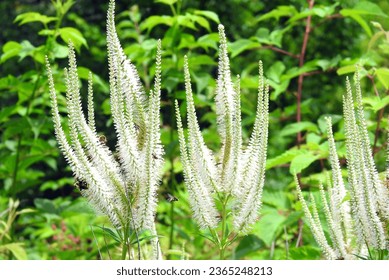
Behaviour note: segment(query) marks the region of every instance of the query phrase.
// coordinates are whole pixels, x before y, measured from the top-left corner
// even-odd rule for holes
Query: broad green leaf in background
[[[289,20],[290,23],[307,17],[315,15],[321,18],[323,18],[331,15],[335,12],[335,8],[340,4],[338,3],[333,4],[335,5],[329,6],[316,6],[311,9],[307,9],[301,12],[296,14],[292,17]]]
[[[161,24],[169,26],[172,26],[174,22],[174,18],[170,16],[162,15],[164,16],[151,16],[141,23],[140,28],[143,32],[143,30],[147,30],[147,32],[149,32],[156,26]]]
[[[181,26],[194,30],[196,30],[197,29],[191,17],[191,14],[187,14],[185,15],[179,15],[175,17],[175,19],[178,25]]]
[[[65,43],[68,44],[71,42],[74,44],[75,49],[79,52],[82,45],[88,48],[88,45],[86,40],[78,29],[71,27],[64,27],[59,29],[59,32],[60,36]]]
[[[176,0],[156,0],[153,2],[158,3],[162,3],[168,5],[172,5],[176,3],[178,1]]]
[[[235,57],[241,53],[247,50],[255,49],[260,47],[262,45],[260,44],[252,41],[248,39],[241,39],[229,44],[229,49],[231,52],[231,58]]]
[[[317,125],[311,122],[305,121],[297,123],[292,123],[287,125],[283,128],[279,134],[279,135],[283,137],[285,136],[294,135],[299,132],[304,131],[309,131],[318,132],[318,130]]]
[[[17,260],[27,260],[27,255],[25,250],[22,246],[24,245],[21,243],[10,243],[8,244],[0,245],[0,252],[4,252],[8,250],[11,251],[14,256]]]
[[[28,13],[24,13],[17,16],[14,21],[15,23],[19,22],[19,25],[21,25],[32,22],[40,22],[45,25],[50,22],[57,20],[57,18],[55,17],[51,17],[35,12],[26,12]]]
[[[276,61],[275,63],[271,65],[271,67],[267,70],[266,75],[267,78],[272,80],[275,82],[279,83],[281,79],[281,75],[283,74],[286,68],[286,67],[283,62],[279,61]]]
[[[294,78],[299,76],[300,75],[311,72],[315,70],[317,70],[317,66],[313,63],[307,63],[300,67],[295,67],[291,68],[282,76],[282,80],[286,80]]]
[[[198,15],[188,14],[188,16],[191,20],[207,30],[208,32],[212,31],[210,29],[210,25],[208,21],[208,20],[203,17]]]
[[[3,63],[9,59],[13,57],[18,56],[22,48],[22,47],[18,42],[12,41],[6,42],[3,46],[2,50],[3,52],[0,59],[0,63]]]
[[[369,107],[376,112],[387,106],[389,103],[389,95],[388,95],[383,98],[381,100],[381,98],[377,96],[367,97],[363,98],[363,103],[369,105]]]
[[[291,162],[289,170],[292,175],[295,174],[301,173],[301,171],[308,167],[311,164],[319,158],[319,156],[317,155],[315,155],[310,152],[306,152],[304,153],[293,158],[293,159]]]
[[[210,33],[212,34],[207,34],[200,37],[197,41],[198,46],[205,49],[207,52],[208,50],[208,48],[218,49],[218,48],[217,44],[219,39],[218,37],[218,33]]]
[[[241,259],[246,256],[253,252],[255,252],[266,246],[265,245],[264,242],[255,235],[251,234],[244,236],[240,241],[234,252],[235,259]]]
[[[361,1],[354,6],[354,8],[350,9],[341,9],[340,14],[346,17],[349,17],[355,20],[365,31],[369,36],[372,36],[372,32],[370,27],[366,20],[361,16],[366,15],[379,17],[388,18],[388,15],[384,13],[378,5],[374,3],[367,1]]]
[[[266,163],[266,168],[269,169],[274,167],[277,166],[289,163],[290,162],[297,156],[304,153],[304,151],[300,149],[290,149],[279,155],[274,158],[268,159]]]
[[[274,18],[278,21],[280,17],[290,17],[298,13],[298,12],[294,6],[290,5],[291,6],[279,6],[275,9],[259,17],[256,21],[257,22],[258,22],[272,18]]]
[[[294,260],[309,260],[320,259],[321,255],[321,251],[319,247],[314,247],[310,245],[303,245],[305,246],[297,247],[291,247],[289,251],[289,259]]]
[[[216,23],[220,23],[220,20],[218,16],[215,12],[204,10],[195,10],[194,13],[196,15],[200,15],[202,16],[210,19]]]
[[[256,234],[267,246],[271,246],[271,244],[275,239],[277,235],[282,229],[282,224],[286,221],[286,216],[281,215],[278,210],[272,207],[268,207],[264,205],[262,210],[261,219],[254,225],[254,231],[258,234]]]
[[[339,75],[343,75],[345,74],[354,73],[356,70],[356,66],[354,65],[348,65],[346,66],[341,67],[337,70],[337,74]]]
[[[375,74],[376,74],[379,80],[385,88],[387,91],[389,88],[389,69],[387,68],[379,68],[375,70]]]
[[[286,28],[281,29],[277,29],[270,31],[269,29],[262,27],[258,29],[255,35],[255,39],[259,42],[264,44],[273,45],[274,45],[280,48],[282,47],[282,40],[284,33],[291,29],[291,26],[287,26]]]

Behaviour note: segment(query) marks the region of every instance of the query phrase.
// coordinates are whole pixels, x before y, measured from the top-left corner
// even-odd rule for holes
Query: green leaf
[[[68,49],[67,47],[57,43],[58,42],[54,42],[52,51],[54,55],[54,57],[59,58],[66,58],[68,55]]]
[[[137,244],[139,243],[137,242],[147,241],[151,240],[155,238],[162,237],[159,235],[146,235],[148,236],[140,237],[137,241],[136,239],[131,243],[132,245]]]
[[[144,50],[149,51],[155,49],[156,49],[157,45],[157,40],[153,39],[147,39],[142,42],[141,46]]]
[[[282,210],[286,210],[290,208],[290,204],[287,193],[285,191],[271,190],[264,190],[262,200],[264,204],[271,206],[281,211]]]
[[[269,85],[275,90],[270,91],[272,92],[271,93],[270,99],[274,101],[275,100],[276,100],[279,95],[284,92],[285,92],[289,85],[291,80],[285,80],[280,83],[276,83],[271,80],[268,80]]]
[[[178,1],[176,0],[155,0],[155,3],[161,3],[167,5],[172,5],[176,3]]]
[[[220,20],[218,16],[215,12],[204,10],[196,10],[195,9],[194,14],[199,15],[201,15],[208,18],[217,23],[220,23]]]
[[[2,51],[3,49],[3,54],[2,54],[0,59],[0,63],[3,63],[9,59],[13,57],[18,56],[22,48],[22,46],[18,43],[14,41],[10,41],[3,45]]]
[[[346,66],[341,67],[337,70],[337,74],[340,75],[342,75],[350,73],[354,73],[356,70],[356,66],[354,65],[348,65]]]
[[[350,14],[348,16],[356,21],[365,31],[368,35],[368,36],[372,36],[372,31],[369,25],[366,20],[365,20],[358,14]]]
[[[378,5],[373,3],[369,1],[360,1],[362,2],[357,2],[357,4],[351,9],[341,9],[340,13],[345,16],[352,14],[367,15],[378,16],[388,18],[389,16],[384,12],[382,10]]]
[[[315,7],[311,9],[307,9],[295,15],[291,18],[290,18],[288,22],[291,23],[298,20],[305,18],[309,16],[313,16],[315,15],[321,18],[332,15],[335,11],[336,6],[340,5],[337,3],[333,4],[335,5],[329,6],[315,6]]]
[[[32,45],[29,41],[25,40],[24,39],[21,43],[22,49],[21,49],[19,54],[20,58],[20,60],[24,59],[27,56],[33,56],[34,52],[36,49],[36,47]]]
[[[163,25],[172,26],[174,21],[174,18],[170,16],[151,16],[141,23],[140,28],[143,31],[147,29],[147,32],[150,32],[155,26],[163,24]]]
[[[284,33],[288,31],[291,27],[292,26],[289,26],[283,29],[277,29],[271,32],[266,28],[259,28],[256,33],[255,38],[258,42],[265,44],[272,45],[274,45],[280,48],[282,47],[282,44],[281,44]]]
[[[262,45],[260,44],[247,39],[240,39],[228,45],[231,52],[231,58],[232,58],[247,50],[252,49],[258,48]]]
[[[78,29],[71,27],[65,27],[59,29],[60,36],[65,43],[68,44],[69,44],[70,40],[74,45],[75,49],[78,51],[80,51],[81,46],[84,45],[87,49],[88,47],[87,42],[86,40]]]
[[[389,88],[389,69],[387,68],[379,68],[375,70],[375,74],[376,74],[379,80],[385,88],[387,91]]]
[[[310,64],[306,64],[301,67],[294,67],[290,69],[283,75],[281,80],[286,80],[294,78],[299,76],[299,75],[311,72],[315,70],[317,70],[317,66],[311,63]]]
[[[181,26],[189,28],[195,30],[197,29],[192,19],[190,14],[185,14],[187,15],[180,15],[175,18],[179,26]]]
[[[45,25],[50,22],[53,21],[57,20],[57,18],[55,17],[49,17],[36,12],[26,12],[28,13],[24,13],[17,16],[14,21],[15,23],[19,22],[19,25],[21,25],[32,22],[40,22]]]
[[[107,234],[111,237],[118,243],[120,244],[122,241],[121,242],[121,237],[115,232],[111,229],[103,226],[97,226],[99,225],[95,226],[103,230],[103,232]]]
[[[263,207],[261,219],[256,223],[254,230],[257,234],[256,235],[263,241],[264,241],[267,246],[270,246],[273,241],[275,240],[277,236],[283,229],[282,224],[286,221],[286,217],[280,214],[277,209],[270,207]]]
[[[275,9],[259,17],[256,21],[257,22],[258,22],[272,18],[274,18],[278,21],[280,17],[290,17],[298,13],[298,12],[294,6],[290,5],[291,6],[279,6]]]
[[[52,200],[46,199],[36,198],[38,199],[34,199],[34,203],[37,209],[40,210],[45,213],[54,214],[56,215],[60,213],[59,212]]]
[[[276,82],[279,83],[281,79],[280,80],[281,76],[282,75],[286,68],[284,64],[280,61],[276,61],[268,70],[266,73],[267,78],[271,79]]]
[[[243,237],[236,248],[234,254],[236,259],[241,259],[246,256],[255,251],[259,250],[265,246],[264,242],[256,236],[251,234]]]
[[[55,35],[56,31],[51,29],[43,29],[39,31],[38,34],[38,35],[43,36],[51,36]]]
[[[326,117],[330,117],[332,122],[332,126],[339,122],[339,121],[344,118],[340,115],[330,114],[326,114],[320,116],[317,121],[319,129],[320,129],[321,133],[327,134],[327,126]]]
[[[292,175],[295,174],[301,173],[301,171],[308,167],[308,166],[319,158],[320,157],[309,152],[307,152],[297,156],[291,161],[290,168],[289,170]]]
[[[196,15],[191,15],[191,19],[202,27],[206,29],[207,29],[208,32],[212,31],[210,29],[210,25],[208,21],[204,17]]]
[[[318,128],[317,128],[316,124],[306,121],[304,122],[294,123],[286,125],[281,131],[279,135],[282,137],[292,135],[302,131],[309,131],[318,132]]]
[[[388,95],[381,99],[380,97],[376,96],[363,98],[363,103],[366,104],[367,104],[376,112],[387,106],[389,103],[389,95]]]
[[[341,9],[340,14],[346,17],[349,17],[353,19],[359,24],[361,25],[361,26],[369,36],[372,36],[372,32],[370,27],[368,23],[363,19],[362,15],[377,16],[381,17],[388,18],[388,15],[384,13],[378,5],[371,2],[366,1],[362,1],[362,2],[357,3],[355,7],[351,9]]]
[[[303,245],[305,246],[297,247],[291,247],[289,251],[289,259],[294,260],[307,260],[320,259],[320,258],[322,254],[320,248],[316,247],[313,247],[309,245]]]
[[[218,38],[218,34],[216,33],[210,33],[212,34],[207,34],[199,38],[197,41],[198,46],[206,50],[208,50],[209,47],[217,50],[218,48],[217,43],[219,39]]]
[[[15,258],[19,260],[27,260],[27,255],[25,249],[21,246],[23,246],[23,243],[8,243],[10,244],[5,244],[0,246],[0,252],[3,251],[3,252],[7,250],[11,251]]]
[[[297,156],[304,153],[304,151],[300,149],[292,149],[286,151],[280,155],[276,156],[275,158],[267,159],[266,165],[266,169],[269,169],[273,167],[289,163],[290,162]]]
[[[209,56],[207,55],[198,55],[196,56],[191,56],[189,59],[189,64],[192,68],[192,66],[200,65],[217,65],[217,62]]]

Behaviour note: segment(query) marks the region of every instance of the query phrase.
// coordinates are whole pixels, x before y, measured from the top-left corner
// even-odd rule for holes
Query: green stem
[[[227,197],[223,197],[222,203],[221,216],[221,237],[219,241],[219,253],[220,260],[224,260],[225,258],[225,251],[229,243],[228,238],[229,240],[229,235],[226,230],[227,228],[227,205],[229,198],[229,196],[225,196]]]
[[[15,164],[12,176],[12,182],[10,190],[10,196],[11,198],[15,198],[16,192],[17,178],[20,159],[20,152],[22,147],[22,143],[23,135],[21,132],[18,136],[18,139],[16,153]],[[29,116],[31,108],[32,100],[34,100],[36,92],[37,92],[38,85],[40,81],[41,75],[41,71],[39,71],[38,74],[37,78],[35,82],[33,90],[30,97],[30,102],[28,103],[26,112],[25,116],[26,118]]]

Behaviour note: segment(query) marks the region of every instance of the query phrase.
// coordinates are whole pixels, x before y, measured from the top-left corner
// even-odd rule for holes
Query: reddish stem
[[[306,50],[307,45],[309,37],[309,34],[311,30],[311,15],[307,16],[306,25],[301,51],[299,57],[299,68],[303,67]],[[296,119],[297,123],[301,122],[301,105],[302,91],[304,75],[300,74],[298,79],[297,100],[297,112]],[[297,132],[297,145],[299,148],[302,141],[302,137],[301,132]],[[314,0],[308,0],[309,7],[310,11],[313,7],[314,5]]]
[[[299,54],[294,54],[279,48],[275,47],[271,45],[265,45],[260,48],[265,49],[269,49],[283,54],[294,58],[299,59]]]

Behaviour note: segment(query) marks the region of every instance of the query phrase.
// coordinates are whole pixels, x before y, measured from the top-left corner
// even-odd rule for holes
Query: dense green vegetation
[[[243,136],[247,143],[255,117],[258,82],[258,61],[262,60],[270,86],[269,140],[266,177],[261,214],[251,233],[241,239],[224,254],[227,259],[319,259],[324,258],[305,221],[301,204],[298,200],[293,174],[297,172],[302,190],[319,196],[319,182],[326,180],[325,172],[329,167],[326,116],[332,117],[334,135],[341,164],[345,167],[344,121],[342,117],[342,96],[345,92],[346,75],[352,79],[357,63],[361,70],[363,100],[373,154],[379,172],[384,172],[386,160],[387,118],[384,110],[389,102],[389,7],[388,1],[316,1],[311,0],[273,1],[225,0],[221,6],[220,1],[149,0],[145,1],[116,1],[117,30],[125,52],[137,67],[146,90],[150,89],[154,77],[157,39],[162,39],[162,142],[165,148],[165,160],[162,183],[159,190],[156,222],[162,251],[166,259],[218,259],[218,251],[199,233],[188,203],[188,195],[183,183],[174,105],[175,98],[185,105],[184,74],[184,55],[188,56],[196,108],[203,135],[209,147],[217,150],[221,143],[217,131],[214,99],[218,43],[217,25],[223,23],[228,40],[232,75],[240,75]],[[105,217],[97,216],[75,187],[71,171],[57,147],[50,111],[50,101],[44,57],[48,56],[53,69],[57,91],[64,93],[63,68],[67,63],[68,41],[72,39],[77,53],[78,71],[86,101],[88,72],[93,72],[97,131],[104,133],[111,150],[115,149],[116,140],[110,112],[105,27],[108,1],[73,0],[26,1],[1,1],[2,31],[0,38],[0,259],[120,259],[116,233],[109,229],[111,225]],[[65,112],[65,98],[59,100],[60,112]],[[178,201],[165,200],[166,193],[173,195]]]

